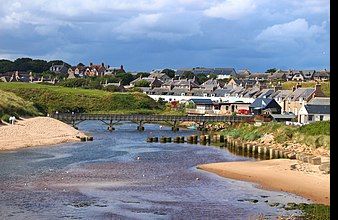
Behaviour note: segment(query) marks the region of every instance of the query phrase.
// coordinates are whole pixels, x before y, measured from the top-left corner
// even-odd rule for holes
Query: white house
[[[302,106],[299,111],[299,122],[305,124],[318,121],[329,121],[330,119],[330,105],[320,105],[309,104]]]

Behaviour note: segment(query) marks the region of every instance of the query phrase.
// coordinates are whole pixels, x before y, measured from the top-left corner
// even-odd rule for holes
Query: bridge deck
[[[95,120],[102,120],[125,121],[145,121],[149,122],[156,121],[177,121],[182,122],[186,121],[203,122],[248,122],[254,117],[250,115],[223,116],[186,116],[164,115],[141,115],[133,114],[135,115],[113,114],[74,114],[60,113],[58,114],[53,114],[50,116],[58,120],[67,121],[72,121]]]

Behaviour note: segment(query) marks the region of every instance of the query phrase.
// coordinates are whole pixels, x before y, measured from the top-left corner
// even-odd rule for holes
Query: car
[[[246,109],[239,109],[237,113],[240,114],[249,115],[250,113],[250,111]]]

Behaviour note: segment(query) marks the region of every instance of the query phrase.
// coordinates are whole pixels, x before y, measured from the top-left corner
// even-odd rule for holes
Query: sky
[[[0,0],[0,58],[13,60],[20,57],[28,57],[48,60],[61,59],[73,65],[81,62],[88,65],[90,62],[99,64],[104,63],[111,66],[120,66],[122,63],[127,71],[149,71],[153,69],[168,68],[203,67],[233,67],[237,70],[246,68],[253,72],[265,71],[270,68],[289,69],[330,69],[330,0],[280,0],[276,1],[266,0],[52,0]]]

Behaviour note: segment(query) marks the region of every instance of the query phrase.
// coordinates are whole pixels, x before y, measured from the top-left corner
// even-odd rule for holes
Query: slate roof
[[[274,102],[277,102],[274,99],[268,98],[258,98],[248,107],[258,109],[262,109],[266,108],[266,107]],[[279,103],[275,103],[277,104]]]
[[[315,92],[315,88],[299,88],[297,89],[285,98],[290,98],[292,102],[293,101],[297,101],[301,98],[306,99],[310,98],[311,95]]]
[[[330,97],[315,97],[309,101],[308,104],[315,105],[330,105]]]
[[[290,114],[270,114],[271,117],[275,119],[292,119],[296,118],[296,115],[292,113],[288,113]]]
[[[309,114],[330,114],[330,105],[309,105],[309,104],[304,106],[308,113]]]
[[[213,105],[213,103],[211,99],[191,99],[189,100],[195,103],[195,104],[199,104],[204,105],[202,104],[207,105]]]

